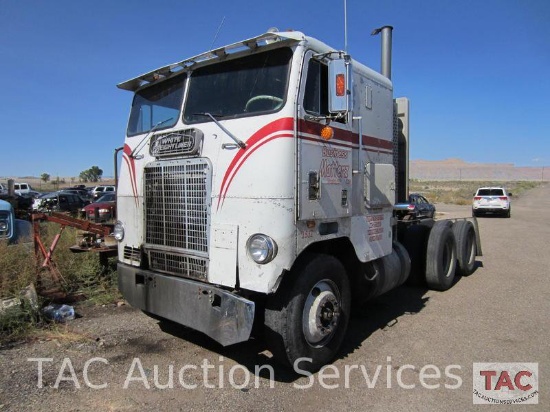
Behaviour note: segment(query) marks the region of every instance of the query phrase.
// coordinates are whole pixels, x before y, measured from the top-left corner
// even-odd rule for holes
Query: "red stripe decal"
[[[262,146],[270,141],[278,138],[287,137],[293,137],[293,132],[287,132],[285,133],[280,133],[272,136],[258,144],[249,150],[247,150],[246,154],[242,158],[242,162],[238,163],[238,165],[234,168],[234,172],[227,181],[227,184],[223,190],[220,194],[220,198],[225,200],[225,196],[228,189],[233,179],[241,167],[245,162],[248,157],[255,151]],[[219,209],[220,203],[218,198],[218,207]],[[222,203],[223,206],[223,200]]]
[[[358,149],[358,143],[351,144],[353,143],[338,143],[331,139],[328,143],[332,146],[336,146],[354,149]],[[299,135],[299,139],[307,141],[315,142],[316,143],[326,144],[328,142],[319,137],[315,137],[305,136]],[[392,150],[383,149],[379,148],[375,149],[363,146],[362,150],[365,151],[376,153],[392,154]]]
[[[259,144],[260,140],[271,134],[280,131],[293,130],[293,119],[289,117],[279,119],[268,124],[257,131],[246,141],[246,149],[240,149],[231,162],[223,177],[220,189],[220,197],[218,200],[217,209],[219,209],[221,200],[226,198],[225,196],[234,177],[246,159],[256,150],[267,142],[279,137],[292,137],[292,134],[278,134]]]
[[[246,148],[238,151],[232,160],[224,175],[220,188],[220,194],[218,199],[217,210],[223,205],[226,195],[233,180],[239,170],[251,154],[267,143],[278,138],[293,137],[293,118],[287,117],[272,122],[263,127],[253,134],[246,142]],[[359,144],[359,135],[350,131],[339,129],[334,126],[334,137],[329,144],[348,147]],[[300,134],[307,134],[319,136],[319,139],[307,136],[299,136],[300,139],[322,143],[327,143],[320,138],[321,129],[325,125],[318,123],[299,119],[299,130]],[[392,141],[369,136],[362,136],[363,145],[373,147],[384,153],[390,153],[394,150]],[[373,151],[373,149],[363,148],[364,150]]]
[[[393,151],[393,142],[379,138],[362,135],[363,145],[375,147],[379,149]],[[344,130],[334,127],[333,126],[334,132],[333,140],[357,144],[359,143],[359,135],[350,131]],[[300,133],[306,133],[318,136],[320,136],[321,130],[324,126],[323,124],[300,119],[299,126]]]

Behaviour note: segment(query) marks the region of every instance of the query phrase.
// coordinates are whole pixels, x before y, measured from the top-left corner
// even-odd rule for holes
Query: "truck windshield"
[[[158,124],[162,122],[162,127],[158,127],[154,130],[171,127],[177,122],[181,110],[184,85],[186,79],[185,75],[180,75],[173,78],[151,86],[136,93],[133,102],[128,125],[127,134],[129,136],[145,133],[149,131]],[[171,121],[166,121],[166,119],[171,119]]]
[[[225,118],[233,118],[245,116],[252,114],[272,112],[279,110],[283,106],[287,88],[292,51],[288,48],[280,48],[200,68],[191,73],[188,95],[183,117],[186,124],[208,121],[204,114],[209,113],[216,117]]]

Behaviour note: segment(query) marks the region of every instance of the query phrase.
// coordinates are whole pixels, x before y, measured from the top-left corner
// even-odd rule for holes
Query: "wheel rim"
[[[333,337],[338,327],[341,311],[341,299],[339,290],[335,283],[329,280],[322,280],[315,284],[308,294],[305,303],[303,313],[303,330],[305,338],[309,345],[316,347],[320,347],[326,345]]]

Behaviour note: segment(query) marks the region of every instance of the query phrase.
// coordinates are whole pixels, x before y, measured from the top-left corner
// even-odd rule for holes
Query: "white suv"
[[[472,209],[472,215],[475,217],[481,214],[490,213],[500,214],[508,218],[511,216],[511,203],[510,198],[513,193],[508,193],[503,187],[483,187],[478,189],[474,195]]]

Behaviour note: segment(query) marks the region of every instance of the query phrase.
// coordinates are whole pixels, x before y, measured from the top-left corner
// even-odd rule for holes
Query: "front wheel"
[[[265,318],[266,340],[275,358],[283,363],[304,371],[315,372],[333,359],[340,347],[347,329],[351,303],[349,282],[344,268],[341,262],[332,256],[316,254],[310,254],[287,275],[276,294],[269,297],[266,305]]]

